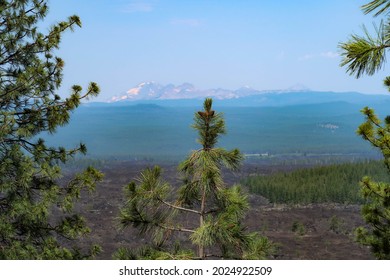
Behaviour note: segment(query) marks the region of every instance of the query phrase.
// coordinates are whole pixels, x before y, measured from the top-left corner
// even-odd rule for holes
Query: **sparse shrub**
[[[330,218],[329,223],[329,230],[337,234],[344,233],[345,233],[344,225],[344,221],[335,215],[334,215]]]
[[[293,232],[298,235],[301,236],[305,235],[306,233],[306,228],[302,222],[298,221],[294,221],[292,225],[292,232]]]

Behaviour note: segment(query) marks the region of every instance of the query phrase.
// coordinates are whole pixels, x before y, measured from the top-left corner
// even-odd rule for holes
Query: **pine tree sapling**
[[[216,146],[220,136],[225,133],[225,124],[222,114],[215,112],[212,108],[212,99],[208,98],[204,101],[204,110],[195,113],[193,128],[198,131],[198,142],[202,147],[192,152],[179,166],[179,171],[183,177],[183,184],[177,191],[161,178],[161,167],[148,168],[142,172],[136,182],[131,182],[125,189],[127,201],[121,210],[120,219],[121,227],[135,226],[142,235],[148,233],[153,237],[154,245],[153,258],[185,259],[230,258],[238,259],[243,258],[266,258],[272,247],[272,243],[265,238],[253,233],[247,233],[241,221],[249,207],[246,196],[238,185],[227,187],[223,181],[221,171],[223,167],[232,170],[238,170],[243,157],[237,148],[229,151]],[[174,247],[172,242],[165,247],[166,242],[173,239],[179,234],[187,236],[186,242],[193,244],[184,250],[180,247]],[[115,256],[119,258],[130,258],[135,257],[122,248]],[[149,258],[145,254],[141,254],[139,258]]]
[[[73,86],[71,95],[63,100],[56,92],[61,85],[64,62],[53,54],[59,47],[62,35],[66,30],[72,30],[77,26],[81,26],[80,18],[73,16],[52,26],[46,35],[38,30],[39,22],[44,19],[48,11],[47,0],[5,0],[0,2],[0,213],[0,259],[64,259],[81,258],[97,252],[98,247],[93,247],[87,255],[77,250],[63,246],[61,240],[73,239],[89,232],[84,219],[73,211],[74,201],[78,199],[83,188],[93,189],[97,181],[102,180],[102,173],[90,167],[66,184],[59,184],[58,180],[61,176],[60,163],[64,163],[78,152],[85,153],[87,148],[82,144],[71,151],[61,147],[48,147],[43,139],[38,139],[40,132],[55,133],[57,128],[66,124],[69,120],[71,112],[80,104],[81,100],[98,94],[100,88],[92,82],[85,93],[80,86]],[[63,214],[52,215],[53,210],[61,210]]]

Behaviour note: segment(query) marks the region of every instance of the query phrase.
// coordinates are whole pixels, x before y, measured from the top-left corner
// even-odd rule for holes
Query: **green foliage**
[[[371,246],[371,248],[375,256],[379,259],[390,259],[390,184],[388,183],[372,181],[369,177],[363,177],[361,184],[363,197],[368,201],[363,207],[362,212],[364,220],[370,225],[370,230],[364,227],[360,227],[356,230],[357,240],[362,244]]]
[[[347,66],[347,70],[351,75],[355,74],[357,78],[361,77],[364,74],[372,75],[382,68],[385,61],[385,56],[387,48],[390,46],[390,19],[388,16],[385,21],[381,21],[379,27],[375,26],[375,38],[368,31],[366,27],[363,27],[364,31],[364,36],[354,35],[346,42],[339,45],[343,52],[342,54],[343,58],[340,66]],[[363,6],[362,8],[365,13],[370,13],[380,8],[375,15],[376,16],[384,13],[389,7],[389,1],[385,0],[375,0]]]
[[[344,233],[345,233],[344,225],[344,221],[345,220],[341,219],[335,215],[334,215],[330,218],[329,223],[329,230],[337,234]]]
[[[374,16],[377,16],[387,11],[390,7],[390,1],[386,0],[374,0],[362,6],[362,9],[366,15],[367,14],[373,12],[376,10],[377,10]]]
[[[386,33],[387,31],[385,26],[382,21],[379,27],[375,27],[376,34],[375,38],[371,36],[364,26],[364,36],[354,35],[347,42],[339,45],[344,50],[343,54],[344,58],[340,66],[347,66],[347,71],[351,73],[355,73],[357,78],[364,74],[372,75],[383,66],[385,50],[389,46],[387,42],[389,34]]]
[[[294,221],[292,225],[292,229],[291,227],[292,232],[296,233],[297,235],[302,236],[306,234],[306,229],[303,223],[298,221]]]
[[[194,151],[178,166],[183,178],[183,186],[176,190],[161,178],[161,170],[158,166],[144,170],[140,175],[136,182],[131,182],[125,189],[126,204],[122,207],[119,220],[122,227],[135,226],[141,234],[148,234],[153,238],[155,250],[148,249],[148,253],[136,253],[123,249],[117,252],[114,257],[120,258],[186,259],[191,258],[204,259],[211,258],[238,259],[242,258],[259,259],[265,258],[272,252],[273,244],[267,239],[252,233],[247,233],[241,221],[249,207],[246,196],[239,186],[227,187],[223,181],[221,171],[222,167],[237,171],[243,158],[237,148],[229,151],[222,148],[216,147],[220,135],[225,133],[225,124],[222,115],[212,110],[212,99],[206,99],[204,103],[204,111],[195,112],[193,128],[198,131],[198,142],[203,147]],[[179,233],[187,235],[187,240],[191,242],[193,246],[185,250],[178,249],[167,241],[177,238]],[[197,246],[197,252],[193,251]]]
[[[302,169],[287,173],[280,173],[264,176],[251,176],[242,180],[242,184],[248,186],[251,192],[264,196],[272,203],[302,204],[317,203],[363,203],[364,199],[360,196],[358,184],[361,178],[367,174],[379,180],[389,180],[390,177],[382,163],[377,161],[369,161],[358,163],[348,163]]]
[[[267,237],[258,235],[259,234],[252,234],[251,237],[252,239],[247,249],[244,253],[243,255],[243,259],[247,260],[251,260],[266,259],[277,251],[277,244],[274,243],[270,241]]]
[[[59,47],[62,35],[67,30],[73,30],[75,26],[81,26],[80,18],[73,16],[52,26],[46,34],[41,33],[38,28],[39,22],[44,19],[48,11],[47,1],[29,0],[15,0],[13,1],[0,1],[0,164],[0,259],[73,259],[92,257],[100,251],[99,247],[93,246],[89,252],[82,252],[75,248],[66,248],[60,241],[71,240],[89,232],[84,219],[73,211],[74,202],[79,198],[82,189],[93,190],[97,181],[102,180],[102,173],[92,168],[88,168],[65,185],[58,183],[61,176],[60,163],[66,163],[74,154],[87,152],[83,144],[72,150],[47,146],[43,140],[36,137],[43,132],[55,133],[57,128],[69,122],[71,112],[80,104],[82,99],[97,95],[100,88],[92,82],[84,94],[80,86],[73,86],[71,96],[62,100],[56,91],[61,85],[64,62],[53,54]]]
[[[366,202],[362,210],[363,217],[369,226],[368,228],[361,227],[357,229],[357,240],[362,244],[370,246],[375,256],[379,259],[390,259],[390,184],[383,182],[376,182],[366,175],[360,183],[362,195],[365,198]],[[366,36],[370,42],[365,44],[365,39],[361,38],[356,38],[342,45],[345,51],[343,65],[349,64],[347,70],[359,77],[364,72],[371,75],[381,68],[386,59],[385,52],[390,46],[390,16],[388,12],[390,8],[390,1],[384,0],[375,0],[362,7],[365,13],[376,12],[374,16],[385,15],[385,23],[381,25],[377,32],[378,39],[371,41],[368,33],[366,31]],[[380,150],[384,158],[384,164],[390,172],[390,116],[386,117],[383,124],[373,110],[367,107],[361,111],[365,116],[365,122],[359,126],[357,133],[364,139]],[[385,86],[390,90],[390,77],[386,77],[384,81]],[[355,47],[359,51],[354,51]]]

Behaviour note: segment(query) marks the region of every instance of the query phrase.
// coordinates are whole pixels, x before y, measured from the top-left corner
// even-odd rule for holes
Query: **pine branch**
[[[361,7],[364,13],[367,14],[368,14],[377,10],[375,14],[374,15],[375,17],[380,15],[388,11],[390,7],[390,1],[388,0],[375,0],[366,4]]]
[[[193,233],[196,231],[189,229],[183,228],[179,228],[171,227],[161,224],[154,224],[154,225],[159,227],[165,230],[169,230],[173,231],[184,232]]]
[[[193,213],[200,215],[201,213],[202,212],[191,209],[178,206],[165,201],[160,198],[158,198],[158,202],[159,201],[165,205],[171,208],[186,212]]]
[[[351,39],[345,43],[338,44],[343,51],[342,55],[343,59],[340,65],[342,67],[347,66],[347,71],[350,75],[354,75],[359,79],[363,74],[372,75],[377,71],[381,69],[383,64],[386,60],[385,55],[385,50],[390,47],[385,38],[389,35],[384,32],[385,27],[382,21],[378,29],[375,27],[377,38],[375,39],[370,35],[365,27],[363,27],[365,37],[356,35],[352,35]]]

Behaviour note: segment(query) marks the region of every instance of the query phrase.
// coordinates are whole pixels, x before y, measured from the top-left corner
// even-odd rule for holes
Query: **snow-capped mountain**
[[[177,86],[172,84],[162,85],[155,82],[143,82],[120,95],[112,97],[109,102],[125,101],[148,100],[163,100],[186,99],[196,99],[210,97],[221,100],[226,99],[233,99],[270,92],[271,91],[260,91],[247,86],[234,90],[222,89],[222,88],[202,90],[195,88],[191,83],[184,83]],[[292,91],[299,91],[303,89],[301,88],[289,90]],[[306,88],[303,88],[307,91],[310,91]]]
[[[130,89],[120,96],[114,96],[110,101],[114,102],[124,100],[130,100],[151,99],[157,99],[160,97],[162,86],[154,82],[144,82],[142,83],[141,83],[135,87]]]
[[[144,82],[139,84],[135,87],[130,89],[123,94],[119,96],[115,96],[110,99],[111,103],[112,102],[127,100],[129,101],[134,100],[144,100],[167,99],[180,99],[193,98],[197,96],[199,91],[195,89],[194,85],[187,83],[177,86],[170,84],[164,86],[152,81],[153,82]]]

